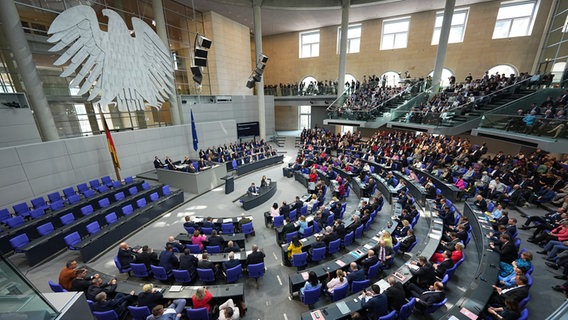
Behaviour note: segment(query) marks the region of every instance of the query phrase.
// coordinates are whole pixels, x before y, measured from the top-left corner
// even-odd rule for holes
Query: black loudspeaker
[[[262,75],[257,73],[256,72],[253,76],[254,81],[258,82],[262,81],[261,80]]]
[[[267,60],[268,62],[268,57],[262,54],[261,55],[261,56],[259,60],[261,63],[266,64]]]
[[[202,75],[200,67],[192,67],[190,68],[193,75],[193,79],[197,84],[201,84],[203,76]]]
[[[252,77],[250,78],[249,78],[246,84],[246,87],[250,89],[253,89],[255,85],[255,81]]]
[[[194,65],[200,67],[206,67],[207,65],[207,59],[195,57],[194,60]]]
[[[196,41],[199,46],[205,48],[205,49],[209,49],[211,46],[212,42],[211,40],[206,38],[203,36],[198,34],[196,37]]]
[[[203,58],[206,59],[208,54],[208,51],[196,48],[195,51],[195,57]]]

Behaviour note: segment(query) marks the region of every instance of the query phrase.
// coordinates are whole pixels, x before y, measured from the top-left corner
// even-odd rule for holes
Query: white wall
[[[38,143],[42,141],[39,133],[31,111],[29,108],[0,108],[0,147],[5,147],[33,143]]]

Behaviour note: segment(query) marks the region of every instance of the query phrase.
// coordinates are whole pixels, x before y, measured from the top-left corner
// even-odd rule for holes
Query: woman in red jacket
[[[195,309],[202,308],[206,307],[208,314],[210,311],[210,307],[209,303],[212,299],[213,298],[211,293],[204,288],[202,288],[204,287],[197,289],[196,293],[192,296],[192,308]]]

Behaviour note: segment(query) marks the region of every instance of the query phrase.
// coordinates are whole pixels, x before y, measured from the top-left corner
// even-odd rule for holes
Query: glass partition
[[[32,284],[19,273],[9,262],[2,258],[0,261],[0,318],[23,319],[42,319],[46,320],[55,319],[59,314],[52,305],[48,303],[45,299]]]

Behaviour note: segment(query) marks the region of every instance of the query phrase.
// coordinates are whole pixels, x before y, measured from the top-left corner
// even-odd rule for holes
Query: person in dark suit
[[[71,282],[71,291],[78,291],[78,292],[82,291],[86,293],[88,289],[91,284],[93,279],[99,278],[99,274],[95,274],[92,276],[87,276],[87,270],[86,268],[83,268],[75,270],[76,276]]]
[[[372,248],[377,257],[380,262],[381,269],[384,269],[388,267],[389,261],[389,260],[393,258],[394,254],[394,250],[390,247],[386,246],[385,241],[381,239],[376,247]]]
[[[429,287],[429,290],[424,291],[416,298],[416,302],[415,307],[416,305],[417,310],[423,311],[432,305],[436,303],[442,302],[445,298],[444,285],[440,281],[436,281],[434,284]]]
[[[192,221],[190,216],[187,216],[183,219],[185,219],[184,226],[184,228],[194,228],[194,230],[198,230],[200,229],[200,225]],[[189,236],[192,236],[194,234],[189,234]]]
[[[206,222],[205,220],[202,224],[202,228],[210,228],[214,230],[219,230],[219,227],[215,224],[213,222],[213,218],[211,217],[207,217]]]
[[[136,257],[136,253],[130,248],[126,242],[123,242],[119,244],[119,250],[117,254],[117,257],[119,262],[122,267],[122,268],[126,268],[130,267],[130,263],[134,261]]]
[[[178,267],[179,265],[179,261],[177,257],[174,253],[173,251],[173,247],[169,246],[167,246],[165,251],[162,251],[159,256],[159,266],[163,267],[167,273],[171,272],[171,270]]]
[[[300,212],[302,207],[304,206],[304,202],[301,200],[299,196],[296,196],[296,199],[293,205],[293,208],[290,209],[290,211],[295,210],[298,216]]]
[[[234,252],[230,252],[228,255],[229,260],[223,262],[223,269],[226,273],[227,270],[241,265],[240,261],[235,259],[235,255]]]
[[[218,270],[214,263],[208,260],[208,255],[207,253],[203,253],[201,259],[198,263],[198,268],[201,269],[210,269],[213,271],[216,278],[217,279],[218,274]]]
[[[125,295],[123,294],[118,295],[113,299],[107,300],[107,295],[105,292],[101,292],[95,296],[94,303],[92,309],[94,311],[101,312],[113,310],[118,314],[123,314],[126,310],[127,306],[134,302],[134,291],[131,291],[130,294]]]
[[[261,181],[260,186],[261,188],[266,187],[268,187],[268,181],[265,175],[263,175]]]
[[[451,260],[452,252],[447,250],[443,252],[444,256],[444,260],[439,264],[433,264],[433,266],[435,270],[436,276],[440,278],[443,278],[446,271],[454,266],[454,263],[452,259]]]
[[[323,237],[318,235],[317,237],[316,235],[316,241],[311,247],[309,250],[309,255],[311,258],[313,249],[322,248],[326,247],[326,245],[324,241],[323,242]]]
[[[285,216],[283,217],[288,218],[289,216],[290,211],[290,207],[287,203],[286,201],[283,201],[279,209],[280,213],[280,215]]]
[[[144,285],[142,288],[142,292],[138,293],[138,306],[147,306],[150,311],[157,305],[162,303],[164,298],[160,290],[152,286],[154,285],[149,283]]]
[[[300,228],[293,223],[295,222],[291,222],[289,218],[286,218],[285,221],[286,222],[282,229],[280,236],[281,240],[284,240],[286,236],[287,233],[291,233],[296,231]]]
[[[419,267],[417,268],[419,269],[409,268],[410,272],[413,276],[413,280],[420,288],[425,289],[432,285],[436,280],[436,275],[435,270],[431,263],[429,262],[427,258],[423,256],[419,256],[417,261],[410,262],[415,265]]]
[[[375,255],[375,251],[369,248],[367,258],[363,259],[361,262],[361,264],[365,273],[366,274],[367,274],[370,267],[376,264],[379,260],[377,256]]]
[[[218,234],[217,230],[213,230],[211,234],[207,239],[208,243],[207,245],[210,246],[219,246],[220,249],[223,250],[225,241],[223,237],[219,235]]]
[[[516,246],[512,243],[508,234],[505,233],[500,235],[499,239],[501,243],[501,246],[498,246],[492,242],[489,247],[496,252],[500,254],[500,261],[510,264],[518,258],[518,252]]]
[[[165,160],[165,164],[169,170],[176,170],[176,169],[175,165],[172,159],[168,156],[166,156]]]
[[[453,251],[455,250],[455,246],[460,240],[458,237],[456,232],[451,232],[450,235],[450,241],[443,241],[445,240],[440,241],[440,243],[438,247],[438,250]]]
[[[99,277],[92,280],[91,284],[88,288],[86,294],[86,299],[94,301],[95,298],[99,293],[104,292],[109,296],[114,296],[116,292],[117,284],[117,279],[112,279],[107,283],[103,283],[103,279]]]
[[[394,310],[398,313],[406,301],[405,298],[405,293],[403,285],[397,281],[395,277],[391,275],[387,279],[388,284],[389,282],[390,287],[383,292],[387,295],[388,306],[390,310]]]
[[[347,273],[347,277],[348,281],[350,284],[354,281],[360,281],[365,280],[366,277],[364,271],[360,269],[356,262],[351,262],[350,265],[349,272]]]
[[[149,270],[151,265],[157,265],[159,261],[158,256],[153,250],[146,245],[145,244],[142,248],[142,252],[137,255],[136,260],[137,263],[143,263],[145,264],[147,269]]]
[[[517,302],[521,302],[525,298],[528,296],[529,292],[528,282],[528,278],[524,275],[517,275],[515,279],[516,285],[502,288],[493,285],[494,292],[490,298],[490,305],[495,306],[499,306],[503,307],[505,304],[505,300],[509,299]]]
[[[454,213],[452,212],[450,207],[447,206],[443,208],[443,211],[438,213],[438,217],[443,220],[444,225],[454,225],[455,219]]]
[[[175,240],[174,236],[169,236],[167,241],[165,247],[172,246],[170,247],[175,248],[179,251],[177,252],[181,252],[184,250],[185,246],[179,242],[180,241]]]
[[[416,236],[414,235],[414,231],[411,229],[409,229],[406,236],[400,239],[399,238],[400,244],[400,251],[403,252],[407,252],[410,247],[416,240]]]
[[[237,243],[232,241],[228,241],[227,246],[226,248],[222,251],[226,253],[230,252],[234,252],[235,253],[240,252],[240,249]]]
[[[251,254],[247,255],[247,265],[262,263],[264,262],[265,254],[261,251],[259,251],[258,245],[254,244],[252,247],[252,251]]]
[[[361,297],[360,296],[362,310],[363,309],[367,319],[371,320],[375,320],[382,316],[389,314],[388,309],[387,297],[385,294],[381,294],[381,290],[379,286],[374,283],[371,287],[371,291],[365,290]]]
[[[329,245],[330,242],[339,239],[339,238],[336,232],[334,232],[332,227],[331,226],[327,226],[325,230],[323,241],[324,241],[326,245]]]
[[[474,204],[481,212],[485,213],[483,212],[487,211],[487,203],[485,199],[484,199],[482,195],[478,194],[476,197],[476,201],[475,199]]]
[[[252,195],[258,194],[258,188],[255,186],[254,181],[247,190],[247,194]]]
[[[165,166],[163,162],[157,157],[159,156],[155,156],[155,158],[153,162],[154,166],[156,169],[159,168],[164,168]]]
[[[191,254],[189,249],[187,248],[183,250],[183,255],[180,255],[179,260],[179,269],[182,270],[186,270],[189,272],[191,279],[196,279],[197,273],[197,266],[199,261],[198,258]]]
[[[376,183],[374,179],[375,178],[369,178],[369,179],[364,187],[363,194],[366,197],[370,197],[372,196],[372,192],[374,188]]]

